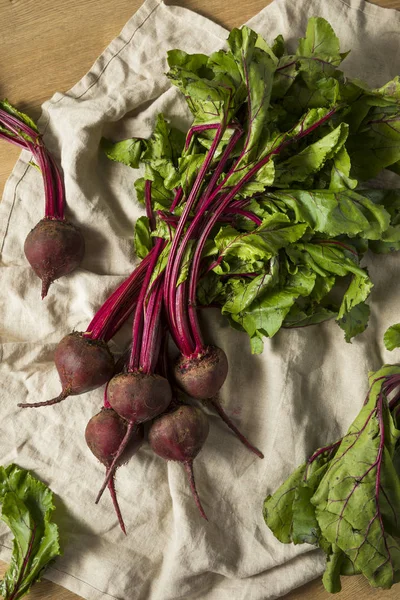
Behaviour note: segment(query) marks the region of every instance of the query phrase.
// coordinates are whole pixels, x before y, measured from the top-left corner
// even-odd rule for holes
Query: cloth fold
[[[247,337],[231,329],[216,310],[202,317],[207,340],[226,349],[231,371],[220,396],[226,410],[267,457],[262,461],[248,452],[210,411],[210,437],[194,464],[197,486],[210,521],[206,523],[198,516],[181,466],[158,459],[146,446],[117,473],[117,489],[128,532],[126,539],[121,533],[108,496],[94,506],[95,491],[100,485],[104,471],[84,445],[85,423],[102,407],[102,389],[70,399],[54,407],[25,411],[17,408],[17,402],[45,400],[59,393],[58,377],[53,362],[54,348],[62,336],[73,330],[85,330],[95,311],[114,288],[131,272],[136,261],[132,241],[134,222],[143,213],[134,196],[133,183],[139,172],[107,160],[98,149],[101,137],[149,136],[157,113],[162,111],[175,126],[186,127],[191,120],[183,101],[165,76],[167,49],[209,53],[223,47],[228,32],[213,22],[186,9],[167,5],[158,0],[147,0],[83,78],[66,94],[57,93],[44,105],[39,125],[49,148],[61,162],[64,173],[69,217],[81,226],[88,245],[82,268],[54,283],[44,303],[40,298],[40,285],[23,256],[24,237],[42,216],[43,192],[40,174],[29,163],[30,155],[23,151],[9,179],[0,208],[1,286],[0,364],[1,398],[0,443],[2,465],[14,462],[35,472],[59,496],[58,516],[64,539],[64,554],[46,573],[46,577],[89,600],[111,599],[116,600],[267,600],[279,597],[323,572],[324,555],[308,546],[280,545],[262,521],[262,503],[266,494],[272,492],[316,447],[343,434],[360,407],[367,388],[367,372],[386,362],[398,362],[400,354],[386,352],[380,340],[388,325],[399,320],[397,299],[399,295],[398,255],[366,258],[375,287],[371,299],[372,314],[368,331],[348,345],[334,322],[299,330],[283,331],[266,343],[262,356],[251,356]],[[308,17],[321,15],[330,21],[340,39],[342,50],[353,50],[343,65],[345,72],[379,86],[397,74],[400,66],[400,13],[356,0],[276,0],[247,23],[270,41],[281,32],[291,44],[304,33]],[[4,525],[0,530],[0,557],[6,561],[10,557],[11,537]],[[131,332],[128,324],[113,341],[114,349],[122,349]]]

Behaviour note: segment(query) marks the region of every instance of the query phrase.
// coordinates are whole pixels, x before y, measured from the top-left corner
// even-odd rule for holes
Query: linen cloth
[[[17,409],[17,402],[46,400],[58,394],[60,387],[53,359],[56,343],[71,330],[84,331],[99,305],[132,270],[136,261],[132,242],[133,226],[142,211],[135,198],[133,183],[140,173],[107,160],[98,149],[102,135],[116,140],[131,136],[150,136],[157,112],[163,111],[176,127],[187,127],[191,120],[184,103],[166,77],[166,51],[178,47],[189,52],[210,52],[223,47],[228,31],[198,14],[154,0],[147,0],[79,83],[66,94],[58,93],[44,105],[39,125],[47,145],[63,165],[69,217],[81,226],[88,246],[81,269],[53,284],[45,301],[40,300],[40,283],[22,255],[25,236],[43,214],[43,192],[40,174],[29,164],[30,154],[23,152],[8,181],[0,208],[1,279],[0,452],[2,465],[14,462],[38,475],[57,494],[57,517],[62,533],[64,553],[45,576],[89,600],[265,600],[276,598],[322,573],[325,557],[310,546],[281,545],[263,523],[262,502],[316,447],[343,434],[359,409],[367,389],[367,372],[385,362],[398,362],[400,354],[386,352],[381,342],[385,328],[400,319],[398,300],[400,294],[399,255],[366,257],[374,287],[371,297],[372,313],[368,330],[348,345],[334,322],[299,330],[283,331],[266,343],[262,356],[251,356],[247,337],[229,328],[217,311],[208,311],[204,319],[207,340],[225,348],[231,368],[220,397],[227,411],[266,457],[262,461],[247,451],[216,416],[210,413],[210,435],[194,466],[198,489],[210,522],[200,519],[181,465],[164,462],[145,447],[117,473],[117,489],[129,536],[122,536],[107,493],[97,507],[93,501],[104,471],[88,450],[83,437],[87,420],[101,408],[103,390],[68,399],[57,406],[32,410]],[[379,86],[397,74],[400,66],[400,13],[355,0],[276,0],[247,23],[270,41],[280,32],[292,44],[304,33],[308,17],[321,15],[330,21],[340,39],[342,51],[352,49],[344,64],[345,72]],[[11,535],[3,524],[0,530],[0,558],[10,559]],[[113,341],[115,350],[121,349],[131,333],[128,324]]]

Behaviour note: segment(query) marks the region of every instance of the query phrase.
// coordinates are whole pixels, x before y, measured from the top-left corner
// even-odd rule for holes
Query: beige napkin
[[[276,541],[264,524],[261,510],[264,497],[319,445],[341,435],[360,408],[367,386],[367,371],[400,359],[400,354],[385,352],[381,342],[383,332],[390,323],[400,320],[398,298],[400,293],[399,256],[368,256],[367,261],[375,286],[372,296],[372,313],[369,330],[350,344],[345,344],[342,333],[334,323],[280,333],[265,345],[263,356],[251,356],[246,336],[230,329],[217,312],[207,315],[208,339],[226,349],[231,369],[221,397],[226,409],[267,457],[262,461],[250,454],[214,415],[210,415],[210,437],[195,463],[195,475],[209,523],[198,517],[181,465],[163,462],[145,446],[131,462],[118,471],[117,488],[129,535],[125,538],[120,531],[108,496],[96,507],[93,502],[104,472],[86,447],[83,435],[86,422],[102,405],[102,389],[67,401],[57,406],[30,411],[17,409],[16,402],[48,399],[59,393],[59,381],[52,359],[58,339],[72,330],[85,330],[94,312],[121,280],[131,272],[135,259],[131,240],[135,221],[142,211],[134,198],[133,183],[139,173],[106,160],[98,150],[102,134],[117,139],[150,135],[156,114],[162,111],[179,127],[191,121],[181,100],[166,78],[166,50],[178,47],[190,52],[211,52],[223,46],[227,31],[193,12],[154,0],[147,0],[81,81],[66,94],[58,93],[44,105],[40,125],[49,148],[60,158],[64,172],[70,217],[81,225],[87,241],[86,257],[80,271],[55,283],[44,303],[40,299],[40,285],[23,257],[24,236],[43,214],[43,193],[40,175],[29,163],[30,156],[24,151],[9,178],[0,208],[1,278],[0,463],[14,462],[33,471],[52,488],[59,498],[58,518],[65,536],[64,554],[45,576],[90,600],[266,600],[280,596],[322,573],[325,557],[308,546],[285,546]],[[248,23],[270,41],[280,32],[292,42],[304,33],[308,17],[319,15],[329,19],[340,38],[343,50],[353,49],[344,66],[347,73],[380,85],[398,73],[400,62],[399,46],[400,14],[357,0],[276,0]],[[3,524],[0,531],[0,557],[9,560],[11,537]],[[127,325],[114,342],[119,350],[130,335]]]

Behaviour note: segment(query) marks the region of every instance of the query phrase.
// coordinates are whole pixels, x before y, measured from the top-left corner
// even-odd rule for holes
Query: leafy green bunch
[[[171,126],[163,115],[158,115],[153,134],[148,140],[134,138],[115,143],[102,140],[107,157],[135,168],[144,163],[144,175],[135,182],[137,197],[147,207],[147,216],[137,220],[135,236],[136,252],[141,259],[151,250],[154,237],[163,238],[168,242],[159,261],[158,275],[176,256],[176,247],[180,247],[179,277],[170,285],[193,284],[193,257],[201,251],[201,265],[196,281],[198,306],[218,306],[234,328],[248,333],[254,354],[262,351],[264,337],[272,337],[283,327],[298,327],[335,319],[344,331],[346,342],[366,329],[370,310],[366,302],[373,285],[361,260],[367,250],[384,253],[400,248],[400,190],[372,189],[364,182],[388,169],[400,174],[400,81],[398,77],[379,88],[372,89],[359,80],[349,79],[339,67],[348,53],[340,52],[339,40],[328,22],[315,16],[308,21],[307,31],[294,53],[288,53],[283,37],[279,35],[270,46],[262,37],[247,27],[232,30],[227,41],[228,49],[205,55],[173,50],[168,53],[169,79],[184,95],[194,120],[186,134]],[[207,235],[206,243],[199,244],[202,234]]]
[[[281,542],[299,544],[306,543],[319,547],[326,553],[327,561],[323,581],[326,590],[333,593],[341,590],[340,575],[363,574],[373,587],[389,588],[395,583],[400,582],[400,529],[397,510],[400,505],[400,367],[396,365],[385,365],[379,370],[369,375],[369,394],[360,412],[343,438],[314,452],[307,462],[296,469],[274,494],[268,496],[264,503],[264,517],[267,525]]]

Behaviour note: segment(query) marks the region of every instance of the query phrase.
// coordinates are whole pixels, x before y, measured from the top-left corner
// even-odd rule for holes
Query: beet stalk
[[[13,108],[8,102],[0,102],[0,125],[2,129],[1,139],[7,140],[31,152],[43,176],[45,199],[45,216],[30,232],[25,240],[24,251],[27,259],[36,274],[42,280],[42,299],[46,296],[51,283],[57,279],[74,271],[80,264],[83,258],[85,250],[85,242],[80,230],[74,225],[66,220],[64,216],[65,202],[65,191],[60,171],[54,159],[44,145],[40,134],[36,126],[27,116]]]
[[[126,434],[116,454],[96,499],[97,504],[114,473],[116,467],[137,425],[151,420],[164,411],[170,403],[172,398],[172,393],[168,380],[160,375],[154,373],[158,360],[161,344],[161,333],[162,285],[163,277],[162,273],[152,282],[158,258],[166,244],[163,239],[157,239],[146,273],[136,307],[133,325],[131,354],[127,372],[114,376],[108,384],[108,400],[114,411],[129,423]]]

